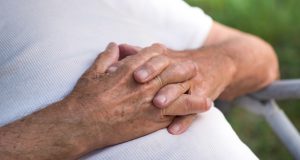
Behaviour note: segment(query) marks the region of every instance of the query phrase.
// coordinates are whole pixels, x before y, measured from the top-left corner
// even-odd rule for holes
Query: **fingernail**
[[[114,66],[110,66],[107,70],[108,73],[112,73],[116,71],[118,67]]]
[[[141,69],[137,71],[135,72],[137,73],[135,73],[137,77],[138,77],[143,80],[145,80],[148,76],[149,75],[147,71],[145,69]]]
[[[166,98],[164,95],[160,95],[156,97],[155,96],[155,101],[161,105],[164,105],[165,104],[167,99]]]
[[[171,130],[172,133],[175,134],[179,133],[180,129],[180,125],[176,124],[172,126],[170,130]]]

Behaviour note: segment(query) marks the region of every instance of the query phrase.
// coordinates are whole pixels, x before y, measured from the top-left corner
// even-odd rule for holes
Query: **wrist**
[[[216,49],[212,48],[202,48],[204,49],[193,50],[181,52],[178,58],[185,60],[193,61],[197,65],[199,77],[200,77],[201,81],[197,82],[202,86],[203,94],[213,99],[217,98],[225,89],[227,87],[231,84],[234,79],[237,69],[234,59],[228,54],[221,51],[217,51]]]
[[[72,127],[74,129],[73,134],[76,135],[73,140],[75,143],[79,144],[82,149],[85,148],[83,151],[88,151],[88,152],[93,150],[103,148],[109,146],[109,135],[107,127],[105,127],[105,123],[102,119],[101,115],[95,114],[90,109],[89,104],[84,102],[80,99],[75,96],[70,96],[66,98],[60,103],[64,103],[64,112],[68,113],[68,118],[66,118],[66,123]]]
[[[89,124],[82,107],[78,107],[78,103],[71,98],[67,98],[53,104],[53,108],[57,114],[56,113],[56,118],[55,123],[57,124],[56,129],[62,134],[58,134],[56,139],[62,144],[66,145],[70,148],[69,157],[77,158],[83,155],[105,145],[103,144],[96,143],[95,134],[102,138],[102,133],[95,133],[93,130],[89,125]]]

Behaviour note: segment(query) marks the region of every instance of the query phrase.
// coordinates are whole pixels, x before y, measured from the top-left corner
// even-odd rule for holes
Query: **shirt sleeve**
[[[132,3],[133,8],[130,9],[133,17],[143,24],[140,24],[147,29],[144,31],[156,37],[158,41],[164,44],[173,49],[192,49],[201,47],[205,41],[210,31],[213,22],[212,18],[203,12],[203,10],[197,7],[192,7],[182,0],[142,0],[136,1],[134,0],[134,6]]]

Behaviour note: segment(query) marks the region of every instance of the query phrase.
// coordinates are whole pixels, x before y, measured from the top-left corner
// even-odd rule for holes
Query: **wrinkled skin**
[[[119,46],[120,54],[116,44],[112,44],[99,56],[91,67],[79,80],[74,90],[64,99],[46,107],[41,110],[0,128],[0,159],[75,159],[93,150],[134,139],[167,126],[170,133],[179,134],[185,131],[190,125],[195,117],[196,113],[207,111],[211,103],[207,98],[214,99],[219,96],[224,99],[232,99],[238,96],[255,91],[269,84],[278,77],[278,62],[272,47],[262,40],[256,37],[233,29],[215,22],[203,47],[198,49],[182,51],[172,51],[161,45],[155,45],[139,50],[129,47]],[[143,64],[150,70],[154,71],[144,80],[139,71]],[[165,100],[161,96],[166,96]]]
[[[118,46],[112,42],[101,55],[100,54],[92,65],[82,76],[78,81],[73,91],[62,100],[55,103],[16,122],[7,125],[0,128],[0,154],[2,159],[50,159],[72,159],[77,158],[93,150],[128,141],[167,127],[177,115],[191,115],[208,110],[210,106],[210,102],[203,98],[198,98],[186,93],[190,88],[189,81],[196,75],[196,69],[194,63],[165,64],[158,67],[157,77],[144,84],[139,83],[134,79],[133,74],[136,69],[147,61],[151,60],[159,55],[165,54],[166,50],[155,44],[140,51],[141,54],[137,54],[118,61],[120,55]],[[161,87],[173,86],[179,91],[177,95],[173,97],[172,103],[166,108],[161,109],[154,106],[153,99]],[[111,71],[108,68],[119,61],[119,67]]]
[[[137,83],[133,77],[133,73],[137,68],[148,60],[153,60],[153,58],[160,54],[164,54],[165,50],[158,45],[154,45],[141,51],[142,53],[137,55],[128,57],[120,61],[118,69],[111,72],[105,72],[107,67],[103,67],[103,64],[109,65],[109,59],[113,57],[110,63],[115,62],[118,54],[118,48],[115,44],[111,44],[108,50],[99,56],[95,63],[100,65],[93,65],[79,80],[74,90],[69,97],[76,107],[76,110],[83,112],[86,117],[81,117],[89,128],[92,129],[91,134],[95,136],[95,139],[99,139],[98,144],[95,140],[95,145],[103,143],[103,137],[99,138],[98,134],[104,134],[104,137],[110,142],[105,142],[104,146],[115,144],[133,139],[155,131],[168,126],[176,115],[193,114],[201,111],[205,111],[209,109],[210,105],[205,99],[190,100],[189,95],[183,95],[189,88],[187,81],[193,78],[196,72],[194,64],[188,63],[184,63],[176,65],[162,65],[158,68],[161,74],[159,78],[155,78],[145,84]],[[180,86],[179,89],[184,93],[178,93],[173,100],[174,103],[165,109],[160,109],[154,106],[152,102],[153,98],[160,89],[164,86],[168,86],[169,82]],[[180,66],[176,72],[173,72],[175,66]]]
[[[147,82],[159,74],[160,69],[156,69],[160,63],[166,63],[169,65],[174,65],[185,62],[186,63],[193,63],[197,69],[196,75],[190,80],[190,88],[189,92],[200,97],[203,96],[213,99],[216,99],[230,82],[236,69],[232,65],[225,65],[232,63],[230,59],[222,54],[216,53],[217,54],[210,53],[209,55],[205,54],[199,55],[201,53],[197,53],[194,51],[176,51],[166,48],[164,45],[160,44],[157,46],[164,50],[166,50],[166,54],[161,54],[156,56],[156,61],[148,61],[137,69],[134,73],[134,76],[137,82],[143,83]],[[125,44],[122,44],[120,47],[122,51],[121,53],[121,57],[125,57],[130,56],[141,53],[139,52],[142,48]],[[141,70],[145,70],[151,75],[145,79],[137,73]],[[163,105],[157,101],[156,105],[163,107]],[[193,60],[194,54],[198,54],[194,59]],[[118,64],[113,64],[118,66]],[[225,68],[224,66],[228,66]]]
[[[233,76],[235,70],[230,63],[232,63],[231,60],[221,54],[215,53],[217,54],[210,53],[209,55],[205,54],[193,58],[193,54],[198,54],[191,51],[177,51],[171,50],[167,48],[161,44],[157,44],[157,47],[167,51],[163,54],[160,54],[155,56],[151,59],[147,61],[135,70],[134,75],[135,80],[141,84],[149,82],[161,72],[161,67],[163,64],[171,66],[176,66],[179,68],[169,68],[177,73],[180,72],[180,65],[177,64],[187,63],[195,65],[196,71],[196,75],[188,82],[189,88],[188,93],[196,99],[207,99],[208,105],[212,98],[214,101],[224,90],[231,80]],[[184,94],[181,89],[175,85],[167,85],[160,90],[156,95],[153,101],[156,107],[161,108],[168,108],[176,99],[180,94]],[[190,114],[188,115],[177,116],[172,124],[169,128],[169,132],[172,134],[179,134],[185,131],[195,118],[196,118],[197,114]],[[121,53],[120,57],[123,58],[137,54],[144,54],[140,52],[142,48],[125,44],[120,45]],[[118,68],[123,62],[118,62],[114,64],[109,68],[115,67]],[[143,77],[145,72],[149,73],[147,77]],[[178,132],[177,128],[181,128]],[[189,73],[189,70],[184,71]],[[222,66],[228,66],[225,68]],[[179,112],[178,115],[182,115]],[[176,129],[172,129],[176,126]]]

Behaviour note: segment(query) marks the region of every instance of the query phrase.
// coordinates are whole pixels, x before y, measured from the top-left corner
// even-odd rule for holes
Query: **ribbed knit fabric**
[[[166,129],[161,130],[138,139],[114,146],[101,150],[95,152],[81,159],[98,160],[129,160],[133,159],[142,160],[148,159],[163,160],[254,160],[258,158],[250,151],[248,147],[241,142],[232,129],[220,111],[213,107],[210,111],[199,115],[198,119],[193,124],[186,133],[179,135],[170,135]]]
[[[61,99],[70,92],[83,72],[90,66],[94,59],[105,47],[109,42],[126,43],[144,47],[156,42],[162,43],[170,48],[180,50],[201,47],[210,30],[212,22],[211,18],[203,13],[201,9],[191,7],[181,0],[65,0],[51,0],[47,1],[31,0],[0,0],[0,126],[10,123]],[[202,115],[189,131],[181,136],[170,136],[165,129],[144,137],[99,151],[85,157],[87,159],[192,159],[256,159],[251,151],[240,141],[219,111],[215,109]]]

